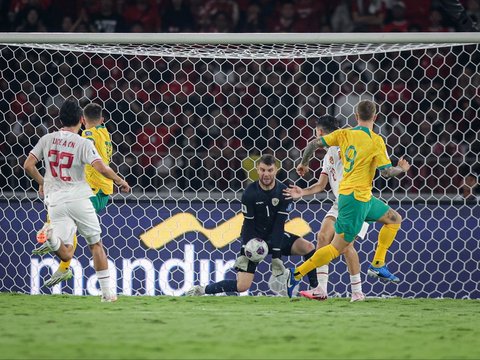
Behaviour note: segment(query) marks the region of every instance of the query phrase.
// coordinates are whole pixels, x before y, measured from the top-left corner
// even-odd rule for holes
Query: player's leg
[[[391,273],[388,269],[385,263],[385,260],[387,252],[393,242],[402,222],[402,218],[400,214],[378,199],[372,197],[370,210],[367,216],[367,221],[377,221],[384,224],[379,233],[377,246],[372,264],[369,268],[368,273],[371,276],[379,278],[382,280],[389,281],[398,282],[399,278]]]
[[[70,266],[71,262],[71,258],[69,261],[61,261],[57,270],[56,273],[62,273],[66,274],[70,273],[71,274]],[[78,243],[78,239],[76,234],[74,234],[73,237],[73,254],[75,251]],[[53,285],[46,285],[48,286],[52,286],[56,284],[51,284]]]
[[[362,291],[361,268],[358,254],[352,243],[345,249],[344,253],[345,259],[350,276],[350,280],[351,288],[352,295],[351,302],[362,301],[366,298]],[[357,239],[364,239],[369,227],[369,223],[364,223],[360,232],[357,237]]]
[[[53,252],[57,254],[61,260],[70,258],[74,255],[71,249],[71,242],[65,240],[70,231],[75,225],[73,221],[67,217],[63,209],[63,205],[53,207],[56,219],[55,231],[50,217],[47,212],[47,219],[42,228],[38,231],[36,236],[37,242],[41,244],[39,247],[35,248],[32,252],[33,255],[42,255]]]
[[[299,280],[309,272],[314,269],[320,266],[328,264],[331,261],[339,256],[344,250],[353,240],[348,241],[344,239],[343,235],[336,233],[332,242],[332,243],[317,250],[311,258],[295,269],[294,275],[296,280]]]
[[[100,234],[92,236],[86,237],[87,243],[89,243],[89,247],[92,254],[94,266],[99,284],[102,292],[101,302],[113,302],[117,300],[117,297],[115,289],[111,282],[108,266],[108,262],[106,254],[102,243],[100,239]]]
[[[298,255],[303,256],[305,262],[307,260],[315,253],[315,248],[312,243],[302,238],[299,238],[297,235],[285,232],[281,243],[281,251],[283,256]],[[313,271],[307,274],[309,282],[311,288],[315,288],[319,285],[316,277],[316,273],[317,272]]]
[[[315,247],[312,243],[308,241],[303,238],[296,238],[291,246],[289,253],[292,255],[299,255],[303,256],[305,262],[307,260],[315,253]],[[310,289],[314,289],[318,287],[318,282],[316,272],[312,270],[307,276],[309,280]],[[291,238],[295,238],[294,236],[290,234]]]
[[[205,294],[229,293],[236,292],[242,292],[248,290],[253,282],[254,274],[256,270],[257,264],[249,260],[243,253],[243,248],[240,255],[237,259],[234,266],[237,271],[237,280],[225,280],[211,284],[207,285],[205,288]]]
[[[71,259],[67,261],[61,260],[59,266],[49,279],[45,282],[43,286],[51,287],[63,281],[70,279],[73,275],[72,271],[69,268],[70,263]],[[46,222],[44,226],[37,234],[37,241],[44,242],[46,234],[45,229],[48,229],[50,222],[50,218],[47,213],[47,218]],[[76,234],[73,235],[72,250],[72,258],[77,245],[77,239]]]
[[[335,234],[335,229],[334,227],[336,219],[338,215],[338,210],[334,208],[336,208],[336,203],[334,205],[327,215],[323,220],[320,230],[317,235],[317,250],[331,243]],[[320,289],[326,294],[328,293],[327,289],[329,273],[329,269],[328,265],[322,265],[316,269],[317,278],[319,285]],[[334,209],[335,212],[335,216],[329,215]]]
[[[345,259],[350,277],[352,295],[351,302],[357,301],[361,301],[365,299],[365,297],[362,291],[362,285],[360,271],[360,266],[358,254],[352,243],[345,249],[344,253]]]
[[[369,203],[356,200],[353,194],[339,196],[339,214],[335,226],[335,235],[333,240],[330,244],[319,249],[315,253],[311,258],[298,267],[290,271],[290,276],[287,282],[287,289],[290,297],[293,290],[303,276],[312,270],[320,266],[325,265],[340,255],[345,249],[355,238],[360,231],[369,209]]]
[[[59,265],[58,271],[65,272],[70,269],[69,268],[70,266],[71,260],[66,262],[62,261]],[[75,251],[77,246],[78,240],[77,236],[78,235],[74,234],[73,239],[73,254]]]
[[[74,221],[67,214],[64,203],[53,207],[49,207],[48,212],[50,215],[50,222],[47,222],[37,235],[37,239],[38,241],[41,237],[44,242],[40,247],[35,249],[32,253],[35,255],[42,255],[53,251],[61,260],[66,261],[70,260],[73,255],[72,235],[77,230]],[[41,232],[43,236],[39,236]]]
[[[73,274],[70,268],[71,260],[67,261],[61,261],[58,268],[52,275],[50,279],[43,285],[49,287],[54,286],[59,283],[66,280],[70,279],[73,275]],[[105,208],[108,202],[108,196],[103,194],[100,190],[96,195],[90,198],[91,202],[94,207],[96,212],[98,213]],[[73,237],[73,253],[75,252],[77,245],[78,241],[76,233]]]
[[[61,261],[58,268],[51,277],[44,285],[50,287],[55,285],[63,281],[70,279],[73,275],[73,274],[70,268],[71,260],[67,261]],[[103,194],[103,193],[100,189],[95,196],[90,197],[93,206],[98,215],[107,205],[109,199],[108,195]],[[73,253],[75,252],[77,245],[78,241],[76,233],[74,234],[73,241]]]
[[[257,264],[251,261],[243,255],[243,249],[236,261],[234,266],[237,271],[237,278],[234,280],[224,280],[210,284],[206,286],[197,285],[188,290],[185,294],[187,296],[194,296],[211,295],[221,293],[243,292],[248,290],[253,282]]]
[[[49,279],[45,282],[44,286],[50,287],[54,286],[63,281],[68,280],[73,277],[73,273],[70,267],[71,259],[67,261],[61,260],[59,266]],[[77,246],[78,239],[76,234],[73,235],[72,252],[72,258],[74,253]]]
[[[115,284],[111,284],[110,274],[108,268],[108,263],[107,258],[101,239],[101,230],[97,214],[96,213],[90,200],[86,199],[75,204],[75,206],[70,207],[70,211],[76,222],[79,232],[86,240],[92,254],[94,266],[102,294],[102,302],[112,302],[117,300],[116,289]]]
[[[253,282],[254,274],[247,272],[239,271],[237,274],[237,280],[224,280],[214,283],[208,285],[204,287],[204,294],[211,295],[211,294],[224,293],[243,292],[248,290]]]
[[[254,273],[249,272],[239,271],[237,275],[237,292],[244,292],[250,289],[251,286],[253,282],[254,277]]]
[[[71,244],[65,243],[61,240],[60,239],[59,244],[57,250],[54,250],[55,254],[63,261],[70,261],[73,256],[73,245]]]
[[[324,287],[320,286],[317,277],[317,273],[315,269],[307,274],[309,280],[310,286],[310,290],[302,291],[299,292],[299,295],[305,297],[316,300],[327,300],[327,294]],[[315,252],[314,245],[302,238],[301,238],[296,240],[292,247],[291,251],[292,255],[304,255],[308,251],[307,255],[304,257],[306,261],[314,255]]]
[[[317,234],[317,250],[330,244],[335,234],[334,224],[338,215],[338,204],[335,202],[323,220],[320,230]],[[327,287],[328,283],[329,269],[328,265],[322,265],[316,269],[316,275],[318,286],[309,290],[299,292],[300,295],[304,297],[316,300],[326,300],[328,297]]]

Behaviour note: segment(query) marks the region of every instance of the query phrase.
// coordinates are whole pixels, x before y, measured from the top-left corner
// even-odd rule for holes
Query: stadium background
[[[296,176],[293,163],[312,136],[316,116],[329,113],[352,125],[352,107],[360,97],[370,97],[382,105],[377,129],[385,138],[393,161],[404,154],[414,165],[408,175],[398,180],[375,179],[375,192],[407,216],[404,230],[392,249],[394,266],[406,280],[399,286],[366,283],[367,295],[478,298],[479,220],[478,194],[480,106],[478,65],[480,58],[478,45],[471,45],[334,57],[265,60],[199,59],[165,56],[130,56],[116,52],[107,55],[86,51],[61,51],[12,46],[1,46],[0,109],[2,113],[0,148],[2,219],[2,291],[50,292],[38,287],[56,265],[48,258],[43,262],[30,255],[34,231],[41,226],[45,213],[35,193],[21,166],[29,150],[44,133],[58,128],[58,109],[64,98],[73,95],[84,105],[92,100],[104,106],[106,122],[116,148],[113,164],[133,187],[133,194],[126,198],[118,195],[101,220],[109,255],[114,265],[120,293],[181,295],[190,284],[221,279],[228,272],[239,246],[238,241],[216,250],[203,232],[188,232],[160,249],[151,249],[139,236],[177,214],[193,213],[203,227],[211,230],[227,222],[237,213],[240,190],[255,177],[252,166],[260,153],[271,152],[281,161],[280,179],[304,186],[318,176],[319,160],[313,163],[314,176],[304,181]],[[419,21],[437,13],[435,3],[425,2],[415,16],[393,22],[400,28],[391,28],[393,13],[401,9],[412,10],[407,1],[400,4],[385,3],[370,20],[383,23],[367,27],[352,20],[357,9],[347,2],[333,4],[304,1],[293,2],[263,1],[264,19],[282,19],[284,11],[297,18],[289,28],[277,28],[269,21],[262,21],[264,29],[245,26],[249,2],[216,1],[183,3],[190,20],[162,29],[168,21],[184,17],[166,15],[171,7],[167,2],[103,2],[63,2],[57,1],[3,2],[6,29],[20,31],[59,30],[67,15],[75,23],[80,19],[76,31],[87,31],[112,23],[112,19],[97,19],[110,5],[116,12],[117,31],[187,30],[192,31],[340,31],[334,24],[335,14],[347,14],[340,22],[344,31],[418,30]],[[97,294],[87,252],[82,247],[77,254],[80,277],[54,292]],[[297,204],[294,215],[303,218],[316,232],[332,197],[322,196]],[[332,276],[333,292],[346,296],[348,280],[343,263],[339,261]],[[359,248],[364,266],[375,243],[377,228]],[[24,19],[30,17],[35,7],[45,28],[21,27]],[[252,294],[267,293],[265,280],[269,269],[265,263]],[[231,29],[219,29],[218,19],[226,15]],[[452,25],[447,22],[430,30],[449,31]],[[475,17],[475,0],[464,4]],[[193,273],[181,264],[193,258]],[[150,16],[146,19],[138,14],[142,7]],[[422,22],[421,30],[431,25]],[[306,238],[314,240],[310,231]],[[128,16],[139,15],[132,21]]]
[[[432,31],[437,32],[452,31],[455,26],[451,21],[441,4],[442,0],[381,0],[377,1],[363,0],[322,1],[306,0],[115,0],[84,1],[76,0],[69,1],[55,0],[5,0],[0,3],[0,31],[44,32],[48,31],[71,32],[365,32]],[[475,21],[480,20],[480,8],[478,0],[461,0],[469,16]]]

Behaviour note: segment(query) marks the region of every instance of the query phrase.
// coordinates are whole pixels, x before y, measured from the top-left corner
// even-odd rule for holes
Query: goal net
[[[134,186],[132,195],[116,195],[100,218],[111,271],[119,293],[126,295],[181,295],[191,286],[235,277],[232,267],[241,244],[238,240],[242,219],[239,200],[244,186],[257,179],[254,165],[260,154],[272,153],[282,164],[278,180],[303,186],[314,183],[320,174],[321,150],[312,163],[312,175],[300,180],[294,169],[307,142],[314,138],[315,119],[324,114],[336,115],[344,125],[354,125],[353,107],[361,99],[373,99],[381,107],[375,130],[384,137],[394,165],[402,155],[413,164],[407,176],[387,181],[378,176],[374,181],[374,194],[396,209],[405,219],[387,258],[391,270],[402,278],[398,285],[369,280],[365,275],[377,241],[379,225],[372,225],[366,239],[355,244],[361,261],[363,288],[367,296],[479,298],[480,208],[473,187],[478,183],[480,143],[480,70],[480,36],[436,35],[443,43],[427,38],[372,35],[360,37],[281,35],[268,38],[244,35],[180,35],[174,40],[158,34],[141,38],[84,36],[72,39],[23,35],[0,38],[0,92],[1,130],[0,184],[1,188],[0,287],[1,292],[95,294],[99,291],[88,248],[81,237],[72,264],[74,279],[49,289],[42,286],[59,263],[54,256],[32,256],[36,231],[42,227],[47,211],[21,166],[40,136],[59,128],[58,111],[64,99],[71,96],[78,98],[82,106],[94,101],[104,108],[105,124],[112,136],[114,151],[112,165]],[[333,200],[331,192],[296,202],[286,226],[287,230],[314,242],[321,223]],[[349,277],[342,257],[330,264],[330,295],[346,296],[350,291]],[[250,294],[272,295],[268,287],[269,258],[259,266]],[[303,260],[296,256],[284,260],[291,266]]]

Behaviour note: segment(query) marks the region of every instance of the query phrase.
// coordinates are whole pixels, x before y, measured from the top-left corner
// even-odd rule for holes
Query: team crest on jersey
[[[85,136],[92,136],[92,132],[90,131],[85,131]]]
[[[279,199],[277,198],[272,198],[272,204],[273,206],[277,206],[279,203]]]
[[[333,165],[334,164],[334,160],[332,156],[329,157],[329,162]]]

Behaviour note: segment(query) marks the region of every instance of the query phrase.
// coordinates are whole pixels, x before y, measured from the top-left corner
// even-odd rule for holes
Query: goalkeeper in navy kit
[[[284,226],[292,206],[291,200],[284,199],[283,190],[288,187],[275,179],[278,169],[275,158],[271,155],[263,155],[257,161],[256,169],[258,173],[259,180],[252,183],[245,190],[242,197],[242,209],[244,220],[241,232],[241,238],[243,243],[241,251],[235,263],[238,277],[234,280],[224,280],[204,286],[196,285],[186,292],[186,296],[200,296],[209,294],[243,292],[248,290],[252,284],[258,263],[251,261],[245,256],[244,249],[245,245],[250,239],[259,238],[267,242],[272,259],[271,265],[272,275],[276,277],[283,275],[286,271],[282,259],[282,255],[303,255],[305,259],[310,258],[315,251],[315,245],[299,236],[284,231]],[[310,283],[310,287],[315,288],[318,284],[315,270],[308,276]]]

